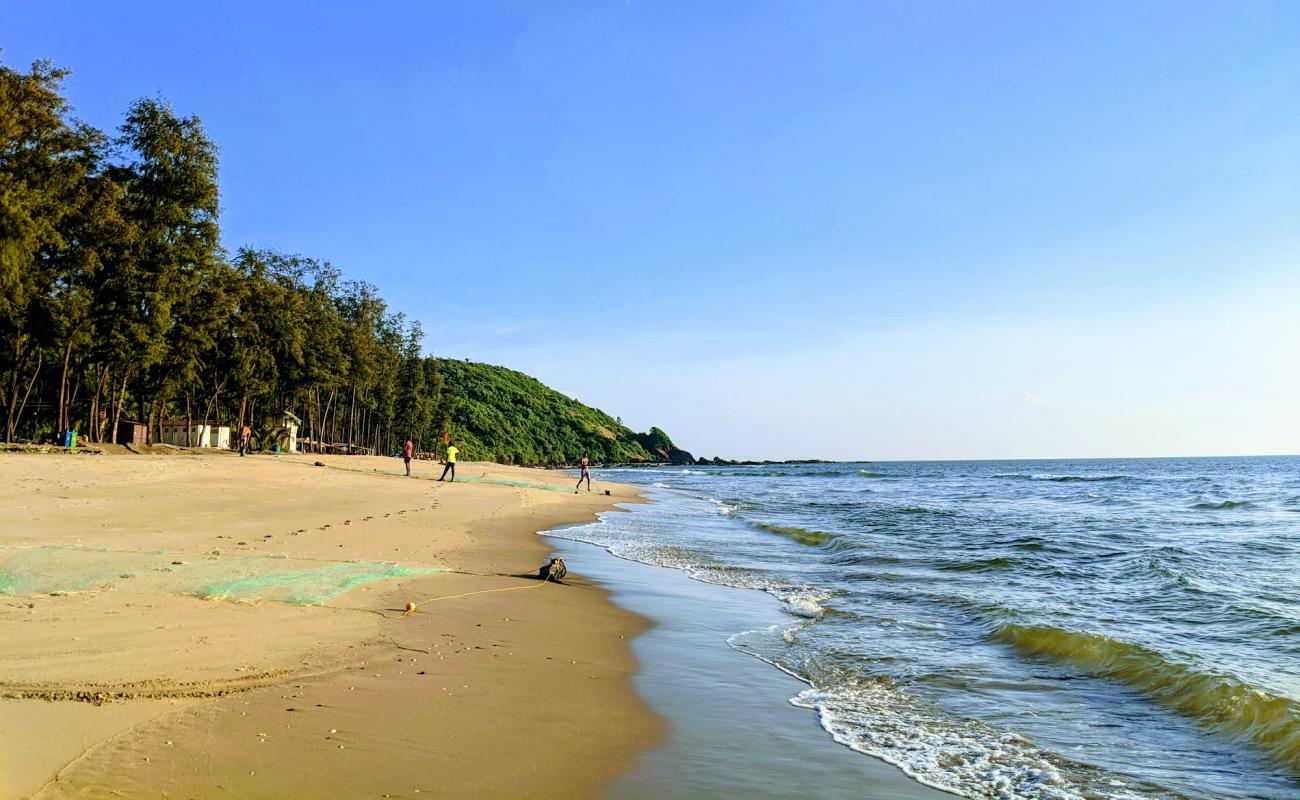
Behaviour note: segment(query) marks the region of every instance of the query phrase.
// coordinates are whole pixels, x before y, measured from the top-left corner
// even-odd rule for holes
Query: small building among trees
[[[298,451],[298,431],[302,420],[287,410],[279,415],[268,419],[267,424],[269,431],[269,446],[279,444],[281,451],[294,452]]]
[[[148,426],[144,423],[125,420],[119,420],[114,435],[113,443],[124,445],[142,445],[147,444],[148,432]]]
[[[231,445],[231,430],[229,426],[222,426],[207,422],[199,422],[183,420],[164,420],[160,422],[161,441],[168,444],[185,447],[208,447],[222,449],[229,449]]]

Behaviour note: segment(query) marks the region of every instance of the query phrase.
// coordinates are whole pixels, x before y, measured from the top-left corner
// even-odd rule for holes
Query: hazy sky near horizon
[[[424,322],[429,352],[516,367],[641,429],[658,424],[694,453],[729,457],[972,458],[1300,453],[1300,2],[1109,2],[328,3],[132,3],[101,12],[99,4],[0,0],[0,61],[20,68],[41,57],[74,70],[65,87],[81,119],[112,130],[133,98],[162,93],[181,114],[197,114],[220,147],[224,242],[314,255],[378,286],[391,305]]]

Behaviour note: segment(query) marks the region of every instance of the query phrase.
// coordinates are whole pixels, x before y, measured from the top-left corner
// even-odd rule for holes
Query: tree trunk
[[[81,386],[81,380],[76,380],[71,385],[67,402],[68,412],[67,423],[68,429],[77,430],[81,429],[79,417],[73,417],[73,410],[76,406],[77,397]]]
[[[117,431],[120,425],[122,411],[125,404],[126,396],[126,390],[130,374],[128,369],[124,374],[114,407],[111,436],[115,440]]]
[[[90,442],[102,442],[102,427],[99,420],[100,399],[107,385],[108,375],[108,367],[100,368],[96,377],[95,392],[91,400],[88,424],[89,438]]]
[[[356,427],[356,385],[354,384],[352,388],[351,397],[351,402],[349,416],[348,445],[354,444]]]
[[[333,430],[330,426],[330,414],[333,409],[336,389],[332,388],[330,395],[326,403],[325,410],[322,419],[322,437],[332,441],[336,438],[333,434]]]
[[[60,431],[70,429],[68,410],[67,389],[68,376],[70,360],[73,347],[73,338],[70,334],[65,349],[60,382],[58,416],[57,426]]]
[[[43,354],[38,350],[36,366],[22,396],[20,401],[18,397],[18,376],[20,367],[15,364],[12,381],[13,388],[7,416],[6,435],[6,442],[13,442],[18,424],[32,389],[40,372],[43,361]]]
[[[214,391],[208,404],[205,410],[205,420],[216,419],[216,409],[221,389],[224,387],[226,381],[224,379],[214,385]]]

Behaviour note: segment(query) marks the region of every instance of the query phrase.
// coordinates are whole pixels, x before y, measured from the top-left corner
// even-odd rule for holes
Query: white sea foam
[[[825,610],[819,601],[827,598],[823,596],[797,596],[785,601],[784,610],[793,615],[813,619],[820,618]]]
[[[738,510],[739,506],[733,503],[729,503],[714,497],[706,496],[699,496],[699,499],[704,501],[712,505],[720,512],[724,514],[733,514]]]
[[[838,743],[893,764],[924,785],[962,796],[982,800],[1081,800],[1085,798],[1106,798],[1110,800],[1135,800],[1172,795],[1151,792],[1154,787],[1134,788],[1112,775],[1080,765],[1063,765],[1049,753],[1015,734],[1003,733],[971,720],[959,725],[930,711],[887,681],[866,681],[831,689],[808,688],[791,700],[792,705],[817,711],[821,725]]]

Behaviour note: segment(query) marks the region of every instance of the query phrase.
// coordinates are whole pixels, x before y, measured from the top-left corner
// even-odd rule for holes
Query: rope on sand
[[[453,482],[459,482],[478,483],[509,486],[517,488],[531,488],[552,491],[569,492],[573,490],[569,487],[560,485],[503,479],[492,479],[486,477],[486,472],[477,477],[468,475],[456,478]],[[313,466],[359,474],[378,474],[402,477],[408,477],[405,472],[401,470],[389,470],[374,468],[369,470],[352,468],[319,462],[308,463],[304,461],[290,460],[283,463],[297,464],[304,466]],[[409,477],[435,482],[441,482],[427,474],[420,474],[412,472]]]
[[[550,582],[549,580],[540,580],[535,585],[504,587],[492,589],[487,589],[468,592],[457,594],[431,597],[418,601],[417,605],[430,602],[460,598],[482,594],[515,590],[522,590],[539,588]],[[475,573],[459,573],[462,574],[477,574]]]

